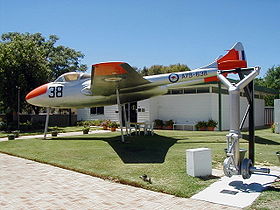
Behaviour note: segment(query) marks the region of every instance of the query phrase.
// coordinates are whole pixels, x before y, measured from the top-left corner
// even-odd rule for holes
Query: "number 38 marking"
[[[49,98],[62,97],[63,97],[63,86],[59,86],[55,87],[49,87],[50,92],[49,94]]]

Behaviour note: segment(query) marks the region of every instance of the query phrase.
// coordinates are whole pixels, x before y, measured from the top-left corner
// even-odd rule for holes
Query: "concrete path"
[[[239,209],[235,208],[199,200],[180,198],[165,194],[111,182],[87,175],[32,161],[3,154],[0,153],[0,209],[92,209],[205,209],[209,210],[213,209]]]
[[[280,173],[280,168],[273,167],[269,175],[265,174],[252,174],[249,179],[244,180],[241,175],[233,176],[229,178],[225,176],[218,181],[212,184],[207,188],[192,197],[194,199],[202,200],[211,202],[219,204],[227,205],[235,207],[244,208],[249,206],[256,200],[263,190],[274,182],[279,179]]]
[[[77,131],[79,132],[74,132],[60,133],[59,132],[58,137],[68,136],[83,135],[83,132],[81,131]],[[20,136],[14,140],[24,139],[41,138],[45,137],[44,136],[43,134],[39,134],[39,135]],[[95,131],[90,131],[89,134],[100,133],[112,132],[108,130],[93,130]],[[8,138],[6,137],[2,138],[0,138],[0,142],[3,141],[8,141]],[[51,134],[47,134],[47,138],[51,138]]]

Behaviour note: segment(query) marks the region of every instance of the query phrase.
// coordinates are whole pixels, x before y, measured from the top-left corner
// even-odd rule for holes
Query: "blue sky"
[[[280,65],[280,0],[237,0],[233,1],[217,0],[207,1],[167,0],[55,0],[0,0],[0,33],[11,32],[41,32],[45,37],[55,33],[60,39],[58,43],[78,50],[86,54],[82,62],[89,66],[98,62],[113,61],[124,61],[133,66],[139,67],[150,66],[156,64],[166,65],[178,63],[186,64],[193,69],[210,63],[218,56],[225,53],[236,41],[241,41],[244,45],[249,65],[253,66],[258,65],[262,67],[261,77],[265,74],[266,70],[274,65]]]

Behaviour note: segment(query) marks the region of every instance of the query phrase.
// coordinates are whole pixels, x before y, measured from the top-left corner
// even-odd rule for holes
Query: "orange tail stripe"
[[[218,81],[220,80],[216,77],[218,76],[213,76],[211,77],[205,78],[204,81],[205,83],[209,82]]]
[[[247,62],[244,60],[228,60],[226,61],[218,62],[218,69],[221,70],[226,70],[238,68],[246,68],[247,66]]]
[[[231,60],[239,60],[239,56],[238,51],[234,50],[236,49],[232,49],[230,50],[229,50],[227,54],[221,58],[217,60],[219,61],[216,62],[220,63],[224,61]]]

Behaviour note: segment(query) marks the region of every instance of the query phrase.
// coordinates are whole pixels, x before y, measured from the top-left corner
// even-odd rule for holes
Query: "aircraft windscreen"
[[[64,82],[64,78],[60,76],[61,77],[59,77],[53,82]]]
[[[78,79],[80,75],[81,74],[75,73],[71,74],[66,74],[64,77],[64,78],[66,82],[74,81],[78,80]]]
[[[90,79],[91,77],[91,75],[89,74],[83,74],[80,79],[82,80],[83,79]]]
[[[66,73],[57,78],[54,82],[71,82],[79,80],[88,79],[92,78],[91,77],[91,75],[87,74],[80,73],[76,72],[69,72],[71,73]]]

